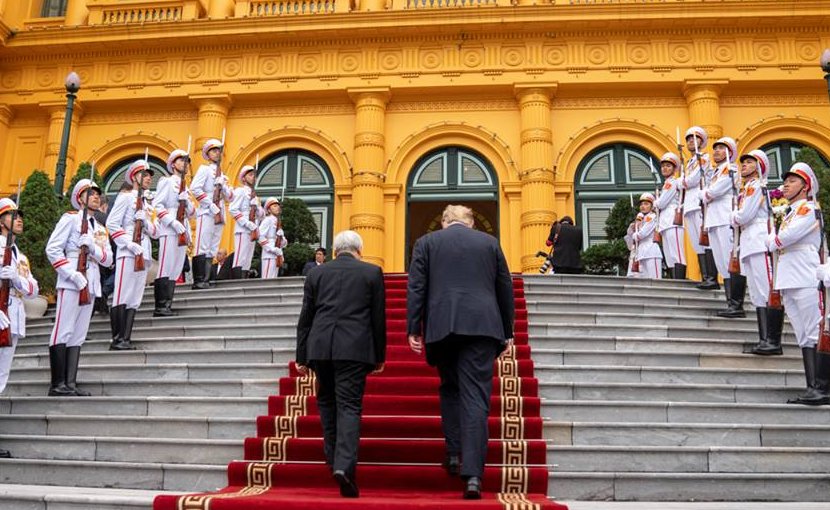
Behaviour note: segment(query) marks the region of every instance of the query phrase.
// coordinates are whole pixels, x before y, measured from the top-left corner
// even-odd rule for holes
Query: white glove
[[[81,290],[87,286],[87,280],[84,275],[77,271],[73,271],[69,276],[70,280],[76,288],[76,290]]]
[[[15,265],[7,265],[0,268],[0,279],[6,280],[10,280],[14,282],[18,276],[18,274]]]
[[[244,228],[245,228],[250,231],[253,231],[257,229],[257,224],[249,220],[246,220],[244,224],[243,223]]]
[[[182,234],[186,232],[186,227],[180,222],[176,220],[174,220],[171,225],[174,230],[175,230],[176,234]]]
[[[10,321],[7,315],[2,311],[0,311],[0,330],[4,330],[10,327]]]
[[[218,214],[222,211],[221,210],[215,203],[211,202],[209,207],[210,213],[214,215]]]
[[[178,194],[178,200],[180,201],[184,200],[185,201],[189,200],[189,193],[186,189]]]
[[[90,250],[94,250],[96,246],[93,236],[88,233],[80,236],[79,241],[79,245],[88,247]]]
[[[252,197],[250,200],[250,205],[254,207],[258,207],[259,203],[259,201],[258,197]]]
[[[141,220],[142,222],[146,222],[146,215],[143,209],[141,210],[136,210],[135,212],[134,219],[137,220]]]
[[[285,238],[283,229],[279,228],[281,229],[277,229],[276,234],[277,237],[280,237]]]
[[[818,281],[824,282],[826,286],[830,283],[830,264],[821,264],[816,267],[816,277]],[[2,276],[2,273],[0,273],[0,276]]]
[[[777,248],[777,243],[775,242],[776,234],[772,233],[771,232],[766,239],[765,244],[769,252],[775,251]]]
[[[220,185],[224,187],[227,183],[228,181],[227,177],[223,174],[224,175],[221,175],[215,179],[214,184],[215,186]]]
[[[279,257],[279,256],[283,256],[283,253],[282,249],[277,247],[278,248],[274,248],[272,253],[276,256]]]
[[[142,255],[144,251],[141,245],[137,243],[133,242],[130,242],[126,247],[129,251],[133,253],[134,256],[138,257]]]

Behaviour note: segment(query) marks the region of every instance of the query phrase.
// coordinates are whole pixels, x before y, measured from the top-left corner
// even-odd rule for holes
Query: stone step
[[[574,293],[599,293],[630,296],[637,296],[647,298],[652,301],[657,302],[664,298],[687,298],[700,297],[724,300],[724,290],[699,290],[693,287],[679,286],[657,286],[653,287],[644,285],[640,282],[633,282],[622,285],[604,281],[590,282],[542,283],[530,282],[525,281],[526,295],[539,293],[563,291],[570,291]]]
[[[267,399],[259,397],[166,397],[160,396],[94,397],[22,397],[2,396],[0,400],[0,415],[6,414],[25,415],[38,414],[85,415],[144,416],[176,416],[245,417],[252,418],[264,413],[267,408]]]
[[[682,367],[753,369],[781,369],[798,370],[803,368],[802,356],[798,355],[772,356],[772,357],[730,353],[677,352],[656,352],[652,350],[630,351],[532,348],[532,356],[534,362],[540,365],[599,365],[622,366]],[[543,342],[534,338],[534,344],[545,345],[548,341],[553,343],[554,339]]]
[[[82,384],[106,381],[181,381],[218,379],[259,380],[274,379],[288,374],[286,364],[260,363],[255,364],[249,363],[207,363],[203,364],[187,363],[144,364],[130,365],[121,364],[109,365],[86,365],[82,363],[78,371],[78,381]],[[12,369],[13,381],[38,380],[48,381],[49,377],[49,367],[23,367]]]
[[[830,501],[830,474],[791,473],[658,473],[647,471],[636,473],[612,472],[573,472],[553,470],[549,473],[548,496],[560,500],[675,501],[776,501],[807,502]],[[711,510],[722,510],[721,506],[714,506]],[[670,507],[656,506],[661,509]]]
[[[635,286],[649,288],[676,288],[697,290],[695,287],[700,281],[686,280],[662,279],[658,280],[650,279],[636,279],[623,276],[593,275],[582,274],[580,275],[553,275],[523,274],[522,278],[524,281],[525,287],[566,285],[597,284],[608,284],[616,286]]]
[[[217,335],[222,329],[212,329],[209,334],[201,336],[196,335],[186,338],[179,337],[149,336],[142,338],[133,337],[133,344],[137,347],[137,351],[124,351],[116,352],[108,351],[111,342],[109,338],[103,339],[89,339],[83,344],[81,360],[88,353],[95,352],[129,356],[139,351],[155,352],[161,355],[166,352],[183,350],[198,351],[220,351],[224,349],[269,349],[274,347],[291,346],[296,346],[296,326],[292,332],[283,334],[263,334],[263,331],[258,331],[254,334],[239,334],[235,329],[228,335]],[[24,354],[33,355],[48,352],[47,343],[42,339],[33,339],[28,337],[20,340],[16,349],[15,356]]]
[[[81,359],[82,366],[95,365],[148,365],[168,363],[194,363],[198,364],[215,363],[258,363],[285,364],[294,359],[296,354],[295,341],[274,342],[286,346],[272,349],[264,348],[198,350],[172,349],[164,351],[141,350],[129,351],[96,351],[88,349],[85,345]],[[19,348],[12,363],[14,368],[23,367],[49,367],[49,355],[44,346],[38,352],[30,354],[21,354]]]
[[[543,317],[554,315],[562,316],[575,312],[587,312],[609,310],[619,313],[643,315],[641,314],[652,314],[664,317],[675,315],[689,316],[693,314],[697,317],[717,317],[717,312],[726,308],[725,303],[713,300],[706,303],[677,305],[673,304],[667,305],[660,302],[639,302],[626,296],[612,297],[597,295],[597,299],[588,300],[580,295],[571,295],[564,293],[554,296],[544,296],[552,299],[548,301],[544,301],[537,298],[527,302],[528,313],[535,317],[538,313]],[[756,315],[754,309],[751,305],[745,305],[744,309],[746,314],[752,321],[756,321]]]
[[[179,321],[167,319],[156,319],[158,325],[150,326],[142,326],[137,323],[134,328],[132,337],[133,341],[140,340],[145,337],[157,338],[178,339],[182,337],[191,338],[199,338],[214,335],[218,332],[225,331],[232,332],[237,335],[255,335],[267,331],[277,336],[295,335],[297,325],[296,316],[285,316],[282,321],[268,320],[264,317],[255,323],[229,322],[228,318],[212,320],[213,324],[192,324],[184,325]],[[88,331],[87,338],[95,340],[111,339],[112,335],[108,322],[105,324],[93,324]],[[38,333],[27,334],[26,341],[47,345],[52,331],[51,326]]]
[[[80,415],[40,414],[0,414],[0,428],[4,433],[21,435],[25,434],[75,436],[88,436],[91,430],[99,437],[123,436],[128,433],[137,437],[207,439],[239,439],[256,435],[255,417],[240,418],[234,417],[163,415],[157,416]]]
[[[626,401],[674,402],[761,403],[776,404],[785,402],[805,392],[803,381],[801,388],[781,386],[698,384],[632,383],[614,383],[600,382],[596,383],[564,382],[553,383],[541,382],[538,394],[543,398],[557,400],[592,401],[603,401],[607,400]],[[39,389],[43,390],[42,384]]]
[[[716,384],[725,385],[758,385],[786,386],[796,390],[804,388],[805,382],[803,371],[778,369],[669,367],[610,366],[598,365],[535,365],[535,374],[540,383],[590,382],[595,383],[649,383],[659,385],[680,385],[687,384],[710,385]]]
[[[529,315],[529,320],[535,323],[555,323],[566,318],[568,323],[575,323],[605,325],[613,325],[619,328],[633,326],[638,327],[643,325],[658,324],[667,326],[669,330],[677,328],[704,328],[715,331],[732,330],[738,331],[757,336],[757,321],[754,314],[745,318],[730,319],[712,316],[692,315],[681,315],[677,313],[669,315],[661,315],[648,310],[644,313],[639,314],[633,313],[603,312],[577,311],[573,310],[565,314],[553,312],[534,312]],[[788,333],[792,332],[789,322],[785,320],[784,331]]]
[[[627,447],[634,445],[638,446],[767,447],[830,448],[830,423],[822,425],[806,425],[742,424],[720,423],[705,424],[697,423],[690,424],[682,423],[575,422],[545,421],[544,437],[556,445],[571,445],[584,446],[601,445]]]
[[[758,330],[753,328],[729,327],[720,327],[677,325],[666,325],[657,319],[652,319],[633,324],[615,324],[608,317],[598,324],[593,322],[594,318],[582,317],[560,317],[558,322],[544,322],[531,318],[527,329],[531,338],[566,335],[577,338],[598,337],[609,337],[622,332],[627,336],[650,338],[706,338],[739,340],[746,343],[757,342],[758,338]],[[784,329],[782,337],[783,342],[794,344],[796,339],[788,324]],[[585,322],[576,322],[571,319],[581,319]]]
[[[707,355],[715,357],[724,354],[748,359],[765,360],[759,362],[777,366],[777,359],[801,359],[801,353],[793,338],[784,338],[782,345],[785,356],[774,356],[768,357],[743,354],[744,350],[758,341],[757,335],[740,339],[701,337],[679,337],[670,338],[663,336],[615,336],[615,333],[631,333],[630,328],[620,329],[605,328],[594,335],[575,335],[567,331],[561,331],[551,328],[551,332],[546,334],[531,335],[530,339],[534,360],[537,350],[547,348],[569,352],[585,350],[610,351],[645,354],[654,353],[661,355],[667,355],[681,353],[698,353],[702,356]],[[530,324],[531,330],[536,326]],[[706,331],[700,330],[701,335]]]
[[[542,417],[557,421],[592,422],[598,423],[617,422],[639,423],[650,422],[685,424],[699,423],[768,424],[827,425],[830,421],[830,406],[816,407],[798,405],[751,403],[697,403],[675,402],[619,401],[593,401],[543,400],[542,405]]]
[[[66,486],[20,485],[0,484],[0,498],[9,509],[24,510],[148,510],[152,508],[153,499],[165,491],[100,488]]]
[[[198,492],[217,489],[225,486],[227,482],[227,465],[176,464],[80,461],[27,459],[0,459],[0,469],[3,484],[28,484],[35,480],[39,483],[61,486],[121,488],[128,489]]]
[[[105,378],[100,381],[90,382],[81,378],[78,383],[79,387],[95,396],[158,396],[181,397],[265,397],[279,392],[279,379],[210,379],[179,381],[128,379],[119,380],[112,378]],[[3,395],[12,396],[42,396],[47,394],[49,379],[34,381],[15,380],[8,383]],[[286,369],[282,375],[287,375]]]

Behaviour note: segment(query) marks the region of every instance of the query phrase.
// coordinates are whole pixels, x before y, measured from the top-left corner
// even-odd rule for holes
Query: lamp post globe
[[[67,103],[61,140],[55,175],[55,192],[59,199],[63,194],[63,190],[66,167],[66,159],[70,134],[72,117],[74,108],[74,102],[76,98],[76,94],[80,89],[81,81],[79,75],[73,71],[66,76],[65,84]]]

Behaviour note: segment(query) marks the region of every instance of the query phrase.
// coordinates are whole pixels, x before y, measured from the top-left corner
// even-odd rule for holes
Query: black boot
[[[234,280],[241,280],[243,277],[242,272],[243,274],[242,267],[232,267],[231,270],[231,279]]]
[[[802,404],[804,399],[815,399],[818,395],[816,388],[816,347],[805,347],[801,349],[805,375],[806,387],[806,391],[804,394],[793,399],[789,399],[786,403],[795,403]]]
[[[70,388],[66,386],[66,377],[67,351],[66,344],[58,344],[49,347],[51,375],[51,384],[48,392],[48,396],[74,396],[75,392]]]
[[[809,391],[799,399],[799,403],[807,405],[826,405],[830,404],[830,353],[824,352],[816,352],[816,360],[814,391]]]
[[[679,280],[686,280],[686,265],[677,263],[674,266],[674,271],[673,278]]]
[[[126,307],[126,305],[121,305],[113,306],[110,310],[111,326],[113,335],[111,344],[108,350],[127,350],[124,343],[124,318]]]
[[[191,267],[193,275],[193,283],[192,287],[194,290],[199,289],[205,289],[209,288],[208,278],[209,276],[209,268],[207,274],[205,271],[205,255],[197,255],[191,259]]]
[[[724,279],[724,285],[727,290],[727,301],[728,309],[717,312],[717,316],[729,318],[741,318],[746,316],[743,306],[746,292],[746,278],[739,274],[731,274],[729,279]],[[729,282],[728,287],[726,282]]]
[[[783,308],[768,308],[758,308],[758,310],[764,310],[767,333],[756,346],[753,347],[752,354],[761,355],[783,355],[783,350],[781,344],[781,339],[784,320],[784,312]]]
[[[8,450],[0,449],[0,458],[12,458],[12,456],[10,452]]]
[[[169,315],[174,316],[178,316],[178,313],[172,309],[173,298],[175,291],[176,285],[176,281],[168,277],[167,286],[167,291],[165,297],[165,308]]]
[[[218,268],[217,270],[217,274],[213,275],[212,267],[213,261],[212,257],[205,257],[203,264],[204,268],[205,280],[209,287],[215,287],[216,283],[216,278],[218,278]]]
[[[172,301],[172,296],[169,295],[170,289],[169,284],[171,280],[165,277],[166,278],[159,278],[154,281],[154,288],[155,306],[153,316],[156,317],[167,317],[177,315],[170,308]]]
[[[706,248],[704,254],[698,256],[699,263],[701,268],[702,280],[696,287],[702,290],[716,290],[720,288],[717,279],[717,271],[712,250]]]
[[[107,297],[96,297],[94,301],[94,311],[99,313],[105,315],[109,313],[109,308],[107,304]]]
[[[81,347],[79,346],[72,347],[68,347],[66,355],[66,386],[72,390],[75,396],[90,396],[90,393],[77,387],[76,381],[78,368],[80,351]]]
[[[131,337],[134,323],[135,315],[137,310],[126,308],[124,314],[123,330],[124,332],[124,340],[125,350],[136,350],[136,348],[131,342]]]

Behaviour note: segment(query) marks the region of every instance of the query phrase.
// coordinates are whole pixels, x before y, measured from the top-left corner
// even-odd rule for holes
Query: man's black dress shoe
[[[359,490],[356,484],[347,476],[343,470],[335,470],[333,476],[340,486],[340,491],[342,497],[355,498],[359,497]]]
[[[457,476],[460,474],[461,462],[460,456],[458,455],[448,454],[444,461],[443,466],[450,476]]]
[[[481,499],[481,478],[473,476],[467,480],[465,489],[463,495],[463,499]]]
[[[8,450],[0,449],[0,458],[11,458],[11,454]]]

